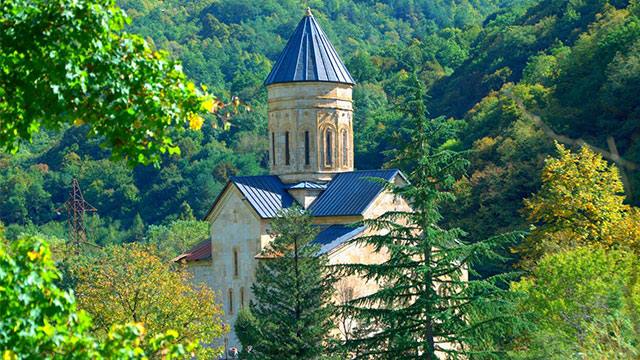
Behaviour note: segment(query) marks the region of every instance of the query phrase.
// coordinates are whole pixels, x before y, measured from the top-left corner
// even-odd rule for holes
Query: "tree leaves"
[[[105,338],[98,341],[90,332],[94,324],[86,313],[77,309],[73,293],[59,288],[55,283],[61,280],[61,274],[55,267],[47,244],[39,237],[24,237],[12,242],[9,248],[0,232],[0,345],[3,360],[34,359],[146,359],[162,355],[163,359],[174,359],[185,358],[193,348],[193,344],[184,342],[175,331],[167,331],[151,337],[145,335],[144,326],[139,323],[115,324],[108,329]]]
[[[31,141],[32,136],[42,128],[58,130],[68,124],[89,126],[89,135],[101,138],[104,146],[112,149],[114,157],[126,158],[130,164],[158,164],[161,154],[177,152],[172,139],[187,126],[198,131],[205,120],[199,114],[204,109],[212,113],[217,110],[209,104],[216,99],[188,81],[179,63],[169,57],[167,52],[153,50],[142,37],[123,32],[123,26],[129,20],[113,0],[69,0],[47,1],[21,0],[1,3],[3,31],[0,35],[0,67],[3,71],[0,77],[0,145],[7,150],[15,151],[23,141]]]
[[[585,245],[593,245],[608,248],[637,248],[640,235],[637,226],[637,212],[625,203],[624,189],[616,166],[608,162],[584,145],[576,154],[557,143],[557,157],[547,158],[542,174],[542,187],[537,193],[525,200],[525,210],[529,220],[534,226],[532,232],[517,249],[523,256],[521,266],[530,267],[545,254]]]
[[[200,345],[209,344],[222,335],[221,310],[215,301],[213,291],[204,285],[191,286],[191,277],[185,268],[173,268],[154,254],[152,247],[132,244],[125,246],[111,246],[90,259],[73,259],[72,271],[77,280],[76,290],[79,306],[95,318],[96,331],[102,337],[108,336],[108,331],[114,324],[126,322],[143,322],[147,330],[152,336],[168,332],[173,329],[180,329],[180,339],[186,339]],[[216,348],[197,346],[197,355],[207,358],[214,356],[220,351]]]

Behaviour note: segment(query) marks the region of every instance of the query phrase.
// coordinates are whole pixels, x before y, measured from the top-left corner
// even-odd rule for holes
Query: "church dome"
[[[307,13],[298,25],[265,81],[265,85],[294,82],[330,82],[354,85],[354,80],[333,46],[321,28],[309,9],[307,9]]]

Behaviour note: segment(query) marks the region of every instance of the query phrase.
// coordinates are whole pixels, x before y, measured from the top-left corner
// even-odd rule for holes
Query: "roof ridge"
[[[341,172],[336,174],[339,174],[347,173],[362,172],[381,171],[399,171],[399,169],[397,168],[391,168],[387,169],[356,169],[351,171]]]

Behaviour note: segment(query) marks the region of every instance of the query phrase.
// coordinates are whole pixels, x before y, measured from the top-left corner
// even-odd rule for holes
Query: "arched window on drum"
[[[333,164],[333,133],[332,129],[328,128],[325,131],[325,166],[332,166]]]

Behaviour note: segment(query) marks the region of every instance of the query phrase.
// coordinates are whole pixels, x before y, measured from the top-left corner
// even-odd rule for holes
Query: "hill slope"
[[[554,139],[583,140],[609,154],[618,151],[627,165],[621,167],[632,202],[640,199],[640,176],[634,165],[640,163],[640,99],[640,11],[637,3],[619,0],[578,2],[558,0],[529,1],[471,0],[399,0],[387,2],[334,0],[308,2],[359,84],[354,89],[355,106],[356,164],[359,168],[380,168],[388,159],[387,151],[403,141],[403,120],[394,107],[403,100],[402,82],[408,72],[416,71],[429,88],[431,115],[445,115],[459,126],[459,135],[449,143],[461,149],[472,149],[469,175],[459,183],[460,202],[448,211],[447,219],[469,231],[472,240],[525,225],[520,212],[522,199],[537,189],[543,159],[552,152]],[[122,0],[121,4],[132,18],[130,31],[142,34],[183,61],[187,74],[227,98],[237,94],[255,110],[237,115],[229,132],[211,128],[184,136],[179,142],[184,154],[180,159],[167,158],[162,169],[145,168],[127,169],[123,164],[107,161],[109,153],[84,137],[83,128],[70,129],[63,134],[44,134],[17,157],[0,157],[0,219],[18,231],[31,223],[41,231],[63,235],[61,223],[54,210],[63,200],[71,177],[79,177],[87,199],[99,209],[100,218],[93,219],[97,242],[133,240],[130,229],[141,224],[164,223],[192,209],[196,216],[202,216],[229,175],[265,172],[266,92],[262,84],[274,60],[304,12],[302,1],[162,1]]]
[[[141,226],[166,222],[192,210],[197,217],[203,216],[228,177],[239,173],[248,175],[266,172],[266,146],[263,136],[266,126],[266,92],[262,84],[280,50],[304,13],[303,1],[161,1],[124,0],[119,3],[133,19],[128,31],[141,34],[183,61],[186,72],[197,82],[205,84],[215,93],[228,100],[233,95],[239,95],[254,111],[236,116],[229,131],[207,127],[201,132],[192,132],[178,139],[183,155],[179,158],[167,158],[161,169],[140,167],[130,170],[121,163],[109,160],[109,152],[100,148],[97,140],[86,140],[83,127],[69,129],[62,133],[42,133],[32,146],[26,146],[18,156],[0,155],[0,220],[8,225],[12,234],[28,229],[64,237],[63,217],[54,211],[65,199],[71,179],[77,177],[88,201],[96,207],[99,215],[91,218],[92,237],[99,243],[135,240]],[[462,37],[457,27],[479,27],[486,15],[511,2],[502,0],[468,0],[418,1],[410,0],[382,4],[370,1],[314,1],[308,4],[345,59],[362,81],[372,68],[383,81],[387,73],[399,72],[404,66],[397,52],[418,37],[431,37],[441,50],[439,57],[449,70],[466,56],[465,49],[472,39]],[[369,98],[371,104],[387,103],[379,81],[363,85],[357,99],[360,103]],[[376,149],[363,146],[362,159],[374,153]],[[358,111],[359,124],[365,124],[368,115]],[[363,159],[361,167],[381,166],[376,158],[374,163],[367,165]],[[370,61],[370,53],[388,53]]]

